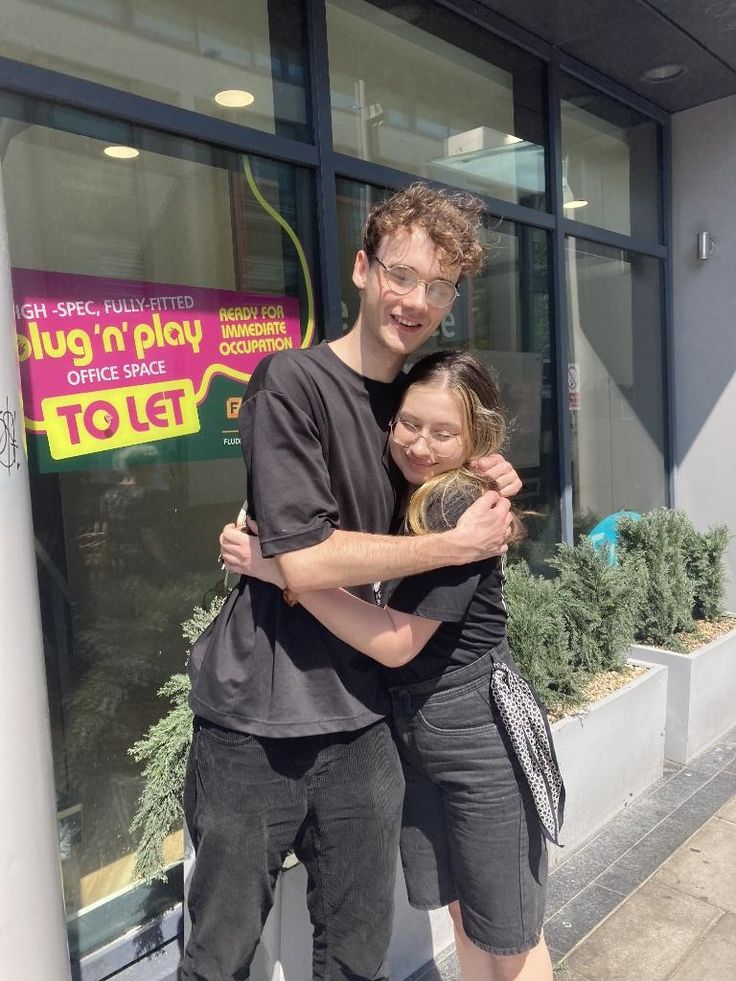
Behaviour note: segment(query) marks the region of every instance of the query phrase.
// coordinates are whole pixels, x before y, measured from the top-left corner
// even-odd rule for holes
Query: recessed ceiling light
[[[133,147],[122,145],[111,145],[104,148],[104,154],[115,159],[133,159],[139,157],[139,151]]]
[[[670,63],[652,67],[641,73],[640,78],[644,81],[652,83],[656,83],[673,81],[682,77],[686,74],[687,70],[686,66],[680,63]]]
[[[563,204],[563,208],[566,210],[574,210],[582,208],[588,205],[589,202],[587,200],[579,199],[574,199]]]
[[[218,91],[214,97],[215,102],[223,107],[234,108],[242,108],[250,106],[255,100],[255,96],[248,91],[236,89]]]

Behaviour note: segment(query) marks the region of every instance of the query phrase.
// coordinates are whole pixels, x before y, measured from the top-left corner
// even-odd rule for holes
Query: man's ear
[[[360,290],[364,289],[366,285],[370,266],[370,261],[367,254],[364,250],[359,250],[355,257],[354,266],[352,276],[352,281],[356,288]]]

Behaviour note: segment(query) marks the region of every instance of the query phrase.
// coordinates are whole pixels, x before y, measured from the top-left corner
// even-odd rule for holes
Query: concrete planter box
[[[668,670],[665,758],[684,764],[700,753],[736,724],[736,629],[691,654],[682,654],[664,649],[636,645],[631,652],[632,656],[646,662],[666,666]]]
[[[567,792],[565,819],[561,839],[564,849],[550,847],[550,867],[565,860],[623,808],[661,777],[663,770],[667,680],[667,671],[660,667],[647,664],[649,670],[612,694],[588,706],[583,713],[560,720],[552,726],[555,744]]]

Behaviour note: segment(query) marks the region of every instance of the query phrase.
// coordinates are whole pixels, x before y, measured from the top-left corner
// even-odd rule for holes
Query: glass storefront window
[[[572,432],[573,506],[577,529],[585,531],[603,517],[623,508],[642,512],[666,504],[666,481],[664,451],[665,408],[663,390],[662,319],[660,303],[660,263],[656,259],[571,238],[565,243],[570,333],[570,371],[574,379],[569,396]]]
[[[154,137],[165,153],[146,149],[146,134],[138,133],[139,157],[122,161],[104,155],[105,141],[42,126],[32,107],[8,102],[16,118],[0,118],[4,138],[2,166],[31,471],[31,486],[52,729],[61,857],[72,956],[77,959],[181,900],[181,874],[171,875],[168,887],[144,887],[132,880],[135,843],[128,831],[141,789],[140,771],[126,750],[169,708],[155,693],[172,673],[184,671],[186,651],[180,624],[212,597],[220,575],[216,562],[218,530],[236,515],[243,501],[245,478],[237,434],[237,409],[250,371],[268,350],[307,343],[314,334],[315,306],[310,270],[314,263],[313,175],[293,166],[218,152],[181,140]],[[176,864],[182,856],[181,831],[166,843],[166,860]],[[192,412],[198,423],[180,436],[171,433]],[[101,121],[90,119],[89,132],[97,132]]]
[[[307,112],[304,10],[300,0],[220,0],[215,4],[202,4],[191,0],[5,0],[0,8],[0,56],[55,70],[159,101],[267,132],[304,140],[310,138]]]
[[[434,3],[395,3],[358,0],[327,0],[328,41],[334,148],[339,152],[505,200],[538,208],[546,207],[544,91],[541,62],[492,36]]]
[[[522,475],[525,487],[518,504],[537,513],[527,520],[529,535],[521,550],[537,569],[560,537],[552,341],[549,297],[549,240],[546,231],[486,217],[486,240],[490,251],[482,273],[472,281],[461,283],[459,298],[420,354],[439,349],[472,350],[496,373],[510,421],[509,457]],[[358,312],[359,297],[351,279],[353,259],[361,244],[361,229],[371,207],[390,191],[346,180],[338,180],[338,224],[340,237],[343,331],[350,329]]]
[[[563,75],[561,79],[563,202],[565,217],[628,235],[659,239],[659,198],[658,127],[656,123],[571,77]]]

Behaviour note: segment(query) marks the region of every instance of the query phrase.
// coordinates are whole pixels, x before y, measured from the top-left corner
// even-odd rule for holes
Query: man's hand
[[[455,536],[455,542],[461,549],[464,556],[463,564],[503,554],[508,550],[507,540],[511,525],[510,504],[508,499],[502,497],[495,491],[488,491],[475,501],[462,515],[458,521],[456,528],[444,534]]]
[[[219,538],[221,559],[228,571],[251,576],[284,588],[284,581],[278,570],[275,560],[262,558],[259,537],[249,534],[245,528],[232,523],[225,526]]]
[[[493,482],[499,494],[506,499],[516,496],[522,488],[522,481],[513,466],[500,454],[493,454],[470,461],[469,466],[487,480]]]

